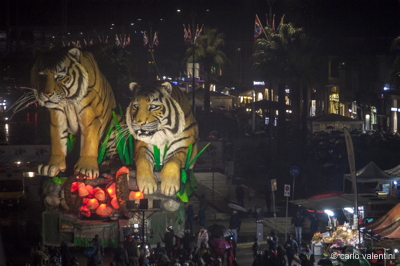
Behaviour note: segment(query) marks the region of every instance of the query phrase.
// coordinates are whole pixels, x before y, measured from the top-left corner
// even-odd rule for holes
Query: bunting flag
[[[183,24],[184,28],[184,40],[186,43],[190,43],[190,40],[189,33],[186,28],[185,24]],[[188,28],[190,27],[188,24]]]
[[[89,45],[93,45],[94,44],[93,39],[90,39],[89,44]]]
[[[127,37],[127,40],[125,46],[131,45],[130,44],[131,40],[130,39],[130,33]]]
[[[256,15],[255,19],[254,32],[254,40],[258,39],[261,34],[262,34],[263,30],[262,24],[261,23],[257,15]]]
[[[143,44],[145,48],[149,42],[146,32],[147,31],[144,31],[143,36]]]
[[[127,39],[126,34],[124,34],[123,43],[122,42],[122,47],[125,47],[126,45]]]
[[[99,42],[102,43],[101,37],[99,36],[98,35]]]
[[[71,42],[70,41],[67,43],[67,47],[70,47],[71,46]]]
[[[85,38],[84,41],[84,45],[87,46],[87,42]]]
[[[62,43],[62,47],[65,47],[65,44],[63,40]]]
[[[157,32],[155,32],[153,40],[153,45],[158,47],[159,43]]]
[[[115,44],[117,47],[121,45],[121,43],[117,34],[115,36]]]
[[[276,30],[277,34],[278,33],[281,26],[284,22],[285,13],[281,18],[280,22]]]
[[[108,36],[106,36],[105,44],[108,44]]]
[[[271,26],[272,32],[275,32],[275,14],[273,14],[272,21],[271,23],[273,24]]]
[[[78,48],[82,48],[80,42],[80,41],[79,39],[76,43],[75,47]]]
[[[201,33],[203,29],[204,23],[199,30],[198,24],[196,27],[195,39],[193,40],[195,41],[199,40],[200,36],[201,38]]]
[[[188,25],[187,31],[188,33],[188,41],[189,43],[192,37],[190,26]]]
[[[71,40],[71,45],[74,47],[76,47],[76,42],[72,41]]]

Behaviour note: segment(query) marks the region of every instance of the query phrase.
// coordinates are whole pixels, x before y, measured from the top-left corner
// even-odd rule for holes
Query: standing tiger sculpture
[[[80,156],[74,167],[74,171],[91,179],[99,177],[98,152],[101,138],[110,125],[112,118],[112,111],[116,106],[114,95],[109,83],[100,71],[92,53],[73,48],[69,50],[50,50],[39,55],[31,71],[31,78],[32,88],[36,100],[40,105],[49,109],[50,115],[51,154],[48,163],[38,166],[38,174],[53,177],[66,169],[67,144],[68,134],[80,135]]]
[[[198,124],[192,113],[190,104],[186,96],[178,87],[173,85],[169,82],[160,81],[148,86],[142,86],[136,83],[131,83],[130,88],[133,94],[133,98],[128,106],[125,119],[130,132],[135,137],[135,154],[136,176],[138,187],[146,194],[153,194],[157,189],[157,180],[153,171],[155,163],[154,152],[154,145],[160,150],[160,156],[163,166],[160,173],[161,187],[161,191],[164,195],[169,196],[175,195],[180,188],[180,176],[181,170],[185,165],[189,145],[193,144],[193,150],[190,159],[193,159],[197,153],[198,131]]]

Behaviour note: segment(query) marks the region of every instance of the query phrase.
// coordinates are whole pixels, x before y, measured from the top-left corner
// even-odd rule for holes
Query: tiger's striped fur
[[[168,82],[158,82],[149,86],[141,86],[136,83],[131,83],[130,88],[133,94],[133,98],[127,109],[126,116],[126,121],[130,132],[136,140],[135,151],[136,176],[138,184],[140,190],[147,194],[153,194],[157,189],[157,181],[153,172],[155,162],[153,145],[157,146],[160,151],[161,162],[164,164],[160,173],[161,185],[161,192],[168,196],[174,195],[180,189],[180,173],[185,164],[189,144],[193,144],[192,160],[197,153],[198,131],[198,125],[196,120],[193,115],[189,102],[185,94],[177,87]]]
[[[82,174],[90,178],[95,178],[100,175],[97,160],[99,147],[101,138],[107,130],[112,119],[112,111],[116,106],[113,92],[109,83],[100,71],[92,53],[73,48],[69,50],[58,50],[45,52],[39,55],[31,71],[31,82],[35,97],[39,104],[49,109],[50,116],[51,155],[48,163],[38,167],[39,174],[49,176],[55,176],[66,169],[67,140],[69,132],[74,135],[80,134],[80,157],[74,167],[75,172]]]

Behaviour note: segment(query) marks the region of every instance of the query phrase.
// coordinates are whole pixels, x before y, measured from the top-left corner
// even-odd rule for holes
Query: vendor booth
[[[390,175],[386,173],[377,166],[374,162],[370,162],[364,167],[356,171],[357,183],[360,184],[369,184],[373,185],[363,189],[361,186],[361,192],[370,192],[365,190],[370,190],[374,189],[377,190],[382,191],[388,194],[392,194],[394,196],[398,196],[391,193],[392,183],[393,182],[400,180],[400,177]],[[346,187],[348,189],[352,186],[346,186],[346,183],[350,183],[352,182],[350,174],[345,174],[343,181],[343,191],[346,191]]]

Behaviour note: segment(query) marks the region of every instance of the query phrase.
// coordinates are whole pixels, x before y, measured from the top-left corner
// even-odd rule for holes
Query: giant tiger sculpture
[[[49,109],[50,115],[51,154],[48,162],[38,167],[38,174],[52,177],[65,170],[66,166],[67,143],[68,133],[75,135],[80,134],[80,156],[74,167],[75,172],[83,175],[90,180],[99,176],[98,155],[98,150],[101,138],[110,125],[112,118],[112,111],[116,106],[114,96],[110,85],[99,69],[92,53],[73,48],[69,50],[54,50],[43,52],[39,55],[31,71],[31,81],[35,97],[39,104]]]
[[[153,194],[157,189],[157,180],[153,171],[155,162],[154,145],[160,150],[160,158],[163,158],[163,166],[160,173],[161,187],[161,191],[164,195],[171,196],[175,194],[180,188],[180,178],[181,170],[185,165],[189,145],[193,144],[193,151],[190,159],[193,159],[197,153],[198,131],[198,124],[194,117],[188,100],[183,92],[177,87],[168,82],[159,81],[151,85],[142,86],[136,83],[131,83],[130,88],[133,94],[133,98],[128,106],[125,119],[130,132],[136,140],[135,150],[136,177],[138,186],[145,194]]]

